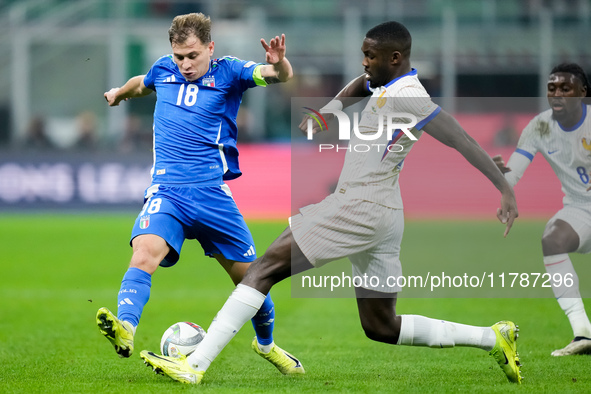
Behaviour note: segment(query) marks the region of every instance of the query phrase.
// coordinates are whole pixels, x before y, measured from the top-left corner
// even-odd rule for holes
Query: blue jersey
[[[237,131],[236,118],[244,91],[257,85],[254,76],[258,63],[245,61],[232,57],[227,57],[211,60],[208,72],[200,78],[192,82],[186,81],[173,60],[172,55],[167,55],[157,60],[144,78],[144,85],[158,93],[154,114],[154,166],[152,170],[152,184],[166,184],[195,183],[222,177],[227,180],[235,178],[241,175],[238,162],[238,152],[236,146]]]

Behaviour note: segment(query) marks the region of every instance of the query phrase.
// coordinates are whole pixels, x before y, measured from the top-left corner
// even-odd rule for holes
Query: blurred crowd
[[[104,150],[116,151],[121,153],[140,152],[150,152],[152,145],[152,132],[150,124],[146,124],[140,116],[132,114],[125,119],[124,134],[117,138],[111,139],[105,137],[100,133],[96,114],[90,111],[81,112],[75,119],[73,123],[67,122],[56,122],[52,128],[48,124],[48,119],[40,115],[34,116],[30,121],[23,139],[15,144],[17,149],[28,151],[73,151],[90,152]]]

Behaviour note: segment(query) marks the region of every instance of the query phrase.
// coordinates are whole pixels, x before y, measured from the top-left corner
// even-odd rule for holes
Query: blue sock
[[[271,298],[270,294],[268,294],[257,314],[251,320],[257,337],[258,343],[262,345],[270,345],[273,341],[273,334],[275,314],[274,308],[274,304]]]
[[[119,320],[125,320],[131,322],[134,326],[138,325],[144,307],[148,301],[150,296],[151,278],[150,274],[137,268],[131,267],[126,272],[121,283],[121,288],[118,295],[118,311],[117,316]]]

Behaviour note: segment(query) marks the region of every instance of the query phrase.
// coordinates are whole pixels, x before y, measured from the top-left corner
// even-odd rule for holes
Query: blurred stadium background
[[[591,52],[586,39],[590,34],[591,4],[588,0],[385,0],[352,1],[324,0],[239,1],[233,0],[77,0],[0,0],[0,210],[138,210],[148,180],[151,163],[151,119],[155,95],[125,103],[117,108],[108,108],[102,95],[109,88],[122,85],[131,75],[144,74],[158,57],[171,51],[166,32],[174,15],[196,11],[212,16],[215,56],[231,55],[250,60],[265,61],[259,39],[285,33],[295,77],[292,82],[265,89],[253,89],[246,93],[239,118],[242,168],[246,175],[230,184],[246,218],[285,218],[290,208],[290,97],[331,97],[349,80],[362,72],[360,44],[366,30],[386,20],[398,20],[407,26],[413,36],[412,62],[430,94],[447,110],[455,114],[463,125],[491,154],[502,153],[508,158],[521,129],[536,112],[545,109],[545,82],[552,65],[565,61],[575,61],[588,70],[591,66]],[[402,180],[407,216],[492,217],[498,198],[493,189],[458,156],[426,137],[409,157]],[[538,158],[517,189],[522,216],[548,217],[562,205],[558,182],[544,161]],[[525,105],[506,111],[495,105],[474,105],[473,97],[527,98]]]

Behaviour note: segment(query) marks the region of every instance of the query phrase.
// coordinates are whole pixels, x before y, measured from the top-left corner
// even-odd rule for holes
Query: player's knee
[[[363,329],[366,337],[374,341],[386,343],[391,344],[396,344],[398,340],[399,332],[399,327],[397,326],[395,321],[391,321],[387,322],[381,320],[371,319],[367,319],[361,318],[361,324]]]
[[[161,261],[164,259],[165,255],[164,255],[148,248],[137,248],[134,252],[130,262],[130,267],[133,267],[141,269],[151,274],[157,269]]]
[[[270,279],[276,283],[285,278],[288,277],[291,272],[291,254],[277,248],[271,248],[266,251],[264,255],[260,260],[256,262],[258,272],[260,276]]]
[[[572,240],[569,237],[562,233],[554,231],[545,231],[542,237],[542,246],[543,254],[546,256],[572,252],[576,250],[576,246]]]
[[[389,327],[381,325],[375,325],[364,323],[362,323],[362,327],[367,338],[374,341],[391,344],[396,344],[398,340],[398,333],[394,331],[392,327]]]
[[[362,322],[362,327],[367,338],[368,338],[375,341],[382,342],[380,339],[383,338],[383,334],[379,332],[376,328]]]
[[[267,294],[274,285],[283,279],[281,272],[280,265],[275,264],[272,260],[267,260],[264,256],[252,263],[241,282],[243,284],[252,287],[265,294]]]
[[[396,315],[395,308],[395,304],[396,298],[374,298],[378,295],[374,291],[361,288],[357,288],[356,291],[359,314],[361,324],[366,336],[372,340],[392,344],[396,344],[399,336],[401,324],[401,317]]]
[[[547,256],[565,253],[571,253],[576,251],[579,246],[579,236],[567,222],[560,220],[554,220],[547,225],[542,236],[542,244],[543,254]]]

